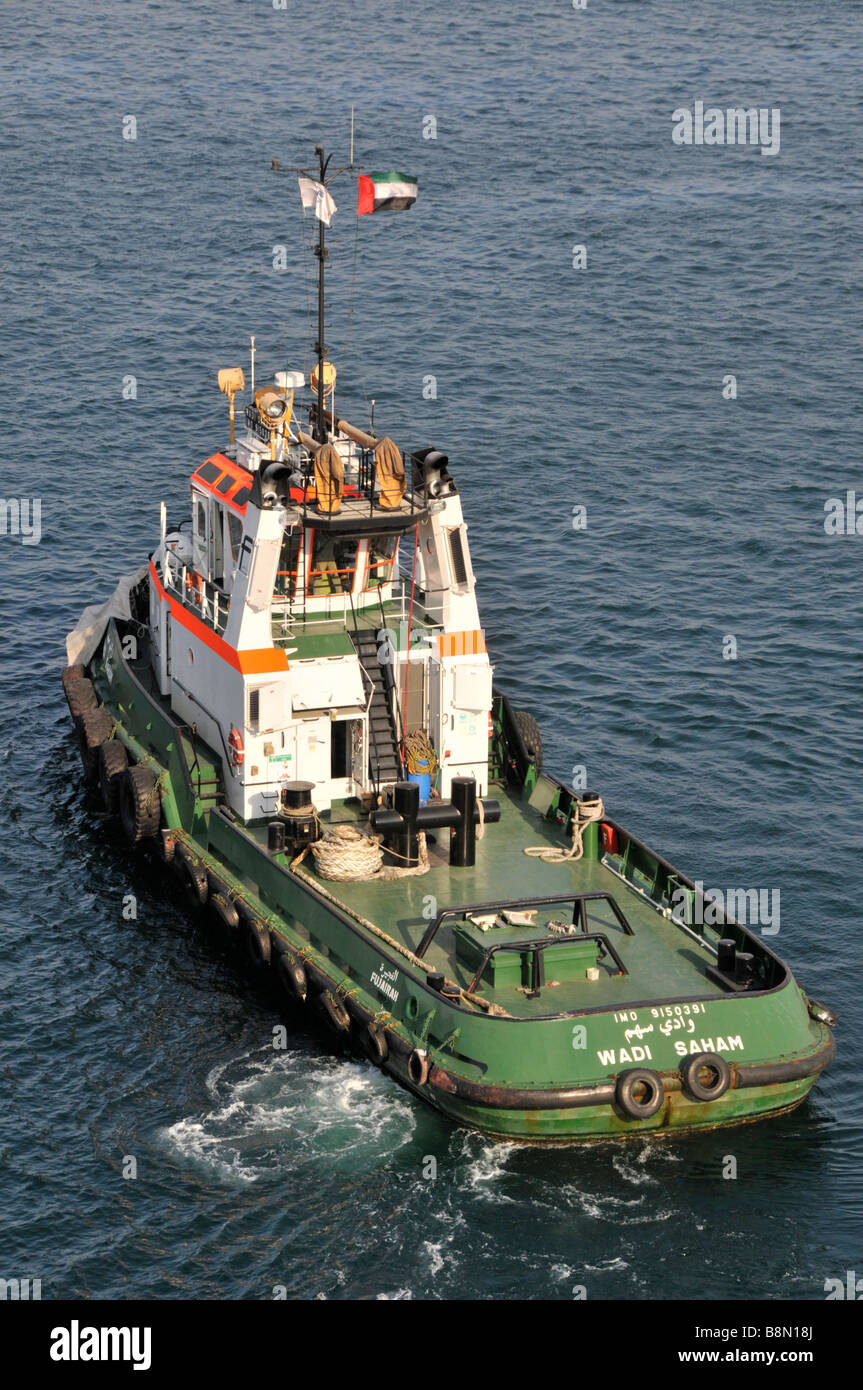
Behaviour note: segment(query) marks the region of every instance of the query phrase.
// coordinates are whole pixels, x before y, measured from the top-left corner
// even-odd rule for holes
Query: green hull
[[[501,824],[487,827],[473,868],[453,869],[438,855],[428,873],[391,882],[323,883],[308,866],[267,852],[266,825],[244,825],[224,810],[219,792],[220,760],[182,731],[145,679],[145,663],[127,664],[113,623],[89,673],[133,761],[146,762],[159,775],[163,820],[181,854],[207,872],[210,890],[236,906],[263,962],[283,973],[284,961],[306,974],[308,1001],[328,993],[351,1034],[391,1076],[452,1120],[509,1139],[532,1142],[571,1141],[704,1129],[750,1121],[798,1106],[835,1052],[830,1028],[816,1017],[790,972],[762,941],[737,924],[721,924],[758,961],[758,986],[736,993],[710,975],[715,943],[706,928],[699,934],[672,921],[667,906],[671,888],[693,884],[619,827],[617,853],[602,854],[594,834],[582,860],[551,865],[523,855],[526,844],[566,845],[566,813],[573,794],[552,778],[528,776],[523,786],[494,786],[502,807]],[[593,975],[549,980],[535,993],[509,976],[471,988],[474,966],[458,954],[448,929],[440,930],[419,961],[415,954],[428,929],[430,907],[537,899],[589,894],[592,924],[628,964],[624,974],[609,968],[608,959]],[[728,1062],[728,1087],[713,1100],[693,1100],[680,1071],[687,1056],[714,1053]],[[633,1118],[620,1104],[620,1077],[638,1066],[662,1078],[662,1104],[650,1118]],[[436,970],[461,990],[449,998],[426,978]],[[607,900],[613,898],[625,913],[631,935],[623,931]],[[368,1048],[371,1023],[386,1055]]]

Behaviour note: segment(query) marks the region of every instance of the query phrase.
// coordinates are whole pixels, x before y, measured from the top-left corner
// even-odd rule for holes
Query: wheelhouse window
[[[366,590],[379,588],[390,582],[398,544],[398,535],[371,536],[368,543],[368,558],[365,585]]]
[[[353,588],[359,545],[357,539],[341,538],[322,531],[315,531],[312,538],[311,557],[308,580],[308,596],[315,597],[350,592]]]
[[[236,566],[243,535],[243,519],[228,509],[227,515],[228,539],[232,568]]]
[[[298,527],[285,532],[282,542],[275,586],[275,596],[282,598],[293,598],[296,592],[298,571],[302,546],[302,530]]]

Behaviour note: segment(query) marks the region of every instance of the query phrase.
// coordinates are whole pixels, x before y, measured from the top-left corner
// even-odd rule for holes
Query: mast
[[[322,444],[326,442],[327,434],[324,416],[324,365],[326,350],[324,338],[324,264],[329,254],[325,246],[325,222],[318,218],[318,241],[314,250],[319,262],[318,283],[318,329],[315,347],[318,361],[317,408],[314,435],[316,441]],[[325,185],[325,174],[331,156],[324,157],[323,146],[316,146],[315,151],[319,160],[319,177],[321,185]]]

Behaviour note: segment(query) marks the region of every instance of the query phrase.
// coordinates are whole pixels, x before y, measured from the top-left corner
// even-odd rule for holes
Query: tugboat
[[[318,218],[318,336],[312,373],[282,371],[256,390],[253,378],[235,439],[235,397],[246,389],[242,369],[220,371],[218,384],[229,401],[230,439],[191,472],[191,521],[170,526],[162,503],[160,540],[145,566],[124,578],[107,603],[87,609],[69,638],[63,682],[86,778],[130,841],[180,877],[191,906],[217,930],[243,938],[257,967],[275,972],[293,1006],[316,1015],[395,1080],[453,1121],[514,1141],[557,1142],[709,1129],[782,1113],[800,1104],[835,1053],[832,1012],[808,996],[763,939],[703,897],[697,884],[615,821],[596,794],[569,786],[543,769],[541,731],[496,685],[483,631],[456,469],[437,446],[405,453],[392,439],[343,419],[335,410],[336,371],[324,348],[324,233],[333,209],[322,150],[316,179],[299,182]],[[395,173],[360,177],[363,211],[411,205],[410,181]]]

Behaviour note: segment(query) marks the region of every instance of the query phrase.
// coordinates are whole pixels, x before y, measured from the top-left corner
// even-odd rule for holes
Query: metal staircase
[[[371,690],[371,699],[368,710],[369,726],[369,770],[376,787],[400,780],[403,772],[394,708],[392,666],[380,664],[379,657],[378,634],[372,629],[355,629],[350,635],[359,659],[368,695]]]

